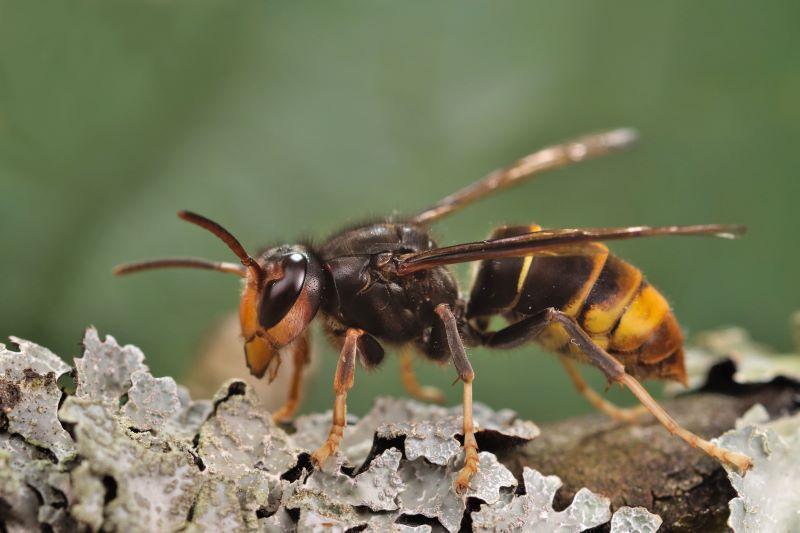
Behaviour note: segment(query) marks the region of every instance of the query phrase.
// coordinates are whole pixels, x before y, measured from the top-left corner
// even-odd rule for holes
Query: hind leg
[[[407,392],[414,398],[422,401],[440,404],[443,404],[445,400],[444,394],[437,388],[430,386],[421,385],[417,379],[414,371],[411,350],[407,345],[401,349],[400,357],[401,373],[402,382]]]
[[[572,342],[588,359],[596,367],[602,371],[610,382],[619,383],[627,387],[656,419],[671,433],[679,437],[693,447],[699,448],[718,461],[742,472],[749,470],[752,466],[752,460],[745,455],[728,450],[703,439],[679,425],[652,397],[642,385],[632,376],[626,373],[623,365],[591,340],[588,334],[582,330],[572,318],[552,307],[534,315],[526,318],[499,331],[487,334],[485,342],[488,346],[499,348],[510,348],[538,338],[546,327],[554,323],[560,323],[570,336]]]
[[[591,388],[581,375],[574,362],[567,356],[561,355],[560,360],[573,384],[579,393],[594,407],[614,420],[619,422],[632,423],[638,422],[647,411],[644,405],[640,405],[634,408],[621,408],[601,396]]]

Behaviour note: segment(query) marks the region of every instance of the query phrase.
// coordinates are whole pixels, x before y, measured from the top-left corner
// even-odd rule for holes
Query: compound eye
[[[289,313],[300,294],[304,285],[308,261],[302,253],[293,253],[284,257],[281,262],[283,277],[270,282],[263,290],[259,311],[259,322],[263,328],[268,329],[276,325]]]

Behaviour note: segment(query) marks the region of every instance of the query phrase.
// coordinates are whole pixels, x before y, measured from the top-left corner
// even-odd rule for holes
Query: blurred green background
[[[611,248],[637,264],[669,298],[688,333],[728,324],[743,324],[760,340],[788,350],[787,316],[800,305],[797,154],[800,138],[800,5],[796,2],[473,2],[361,1],[341,2],[187,1],[0,2],[0,323],[2,336],[12,334],[38,341],[65,356],[76,356],[83,328],[90,323],[123,342],[141,345],[156,374],[184,375],[210,323],[237,308],[237,279],[199,271],[167,271],[123,279],[113,279],[109,270],[117,262],[168,255],[191,255],[230,260],[228,249],[206,233],[176,220],[175,211],[189,207],[221,221],[250,247],[311,235],[319,240],[339,226],[370,215],[416,211],[489,171],[546,144],[607,127],[634,126],[643,134],[637,151],[559,171],[475,205],[435,226],[442,244],[481,238],[499,223],[514,222],[561,226],[739,222],[749,224],[749,235],[735,242],[706,239],[656,239],[614,244]],[[476,399],[544,421],[587,410],[552,357],[533,347],[497,354],[474,349]],[[358,372],[350,409],[361,414],[376,393],[402,394],[395,357],[379,373]],[[336,354],[316,335],[321,370],[309,390],[304,410],[327,408]],[[444,387],[453,402],[461,395],[452,370],[421,366],[421,380]],[[611,396],[625,402],[628,395],[612,390]]]

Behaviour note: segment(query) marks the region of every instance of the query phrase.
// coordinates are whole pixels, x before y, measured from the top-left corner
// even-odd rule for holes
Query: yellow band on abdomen
[[[669,310],[669,306],[666,300],[656,289],[649,285],[644,285],[622,316],[612,335],[609,347],[613,350],[622,352],[636,350],[648,339],[663,320]]]

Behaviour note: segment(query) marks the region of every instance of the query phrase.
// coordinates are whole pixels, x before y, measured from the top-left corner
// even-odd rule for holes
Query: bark
[[[499,459],[518,477],[525,465],[546,474],[557,474],[564,483],[557,496],[555,506],[565,508],[582,486],[611,498],[613,511],[622,506],[642,506],[661,516],[664,521],[661,531],[725,531],[729,501],[735,494],[722,467],[715,461],[671,435],[651,417],[638,425],[617,424],[600,413],[541,425],[542,435],[525,446],[499,453]],[[686,428],[705,438],[712,438],[734,427],[736,419],[756,403],[764,405],[773,417],[796,411],[799,388],[796,383],[781,378],[764,385],[739,385],[730,380],[734,367],[730,364],[723,364],[713,370],[708,384],[700,391],[663,403],[666,409]]]

